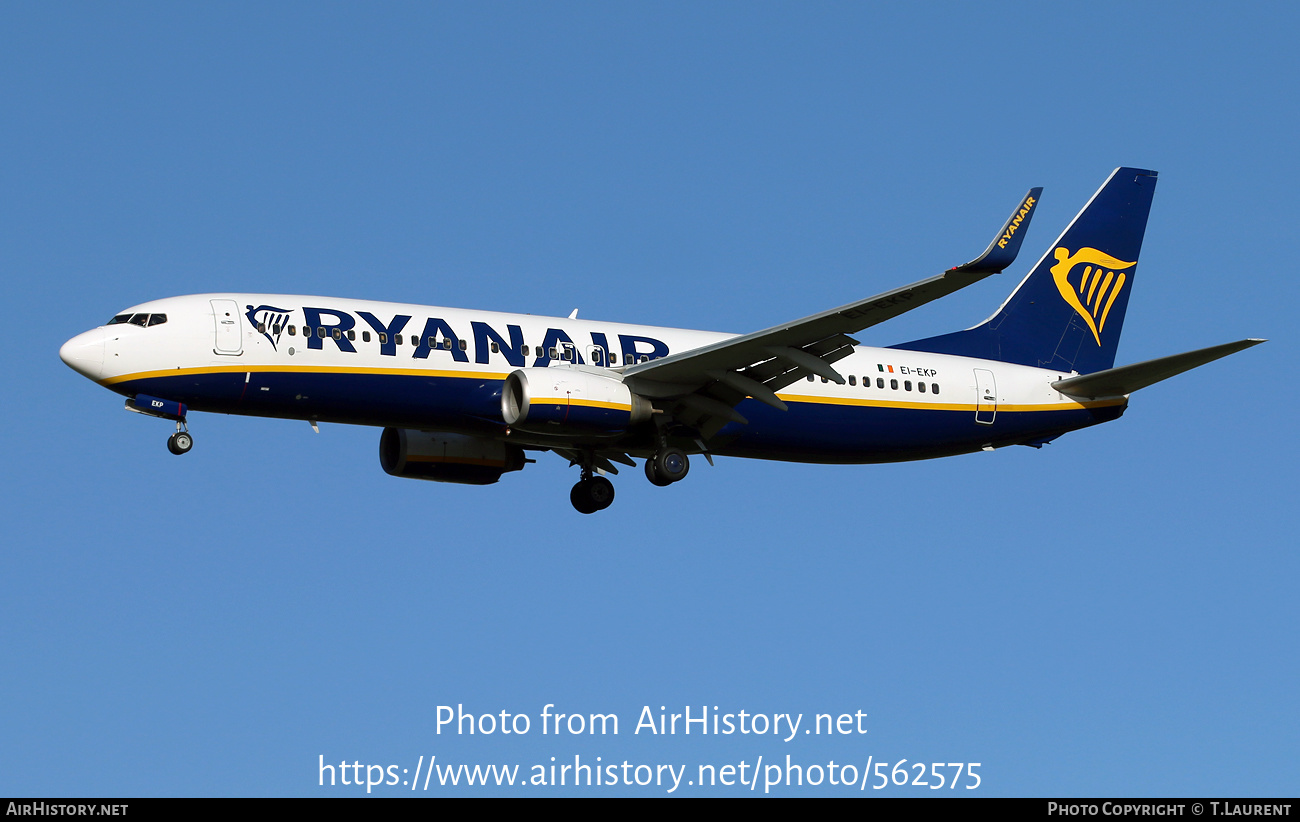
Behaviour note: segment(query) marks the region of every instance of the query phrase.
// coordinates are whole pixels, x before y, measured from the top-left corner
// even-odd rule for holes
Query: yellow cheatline
[[[244,365],[240,366],[218,366],[138,372],[99,381],[104,386],[135,380],[202,374],[235,373],[323,373],[365,375],[434,377],[505,380],[505,373],[410,369],[325,366]],[[803,395],[778,394],[778,398],[786,402],[920,410],[975,411],[976,405],[965,403],[919,402]],[[1067,401],[1057,403],[1024,405],[998,404],[998,411],[1014,412],[1071,410],[1122,404],[1121,398],[1085,402]],[[571,405],[629,411],[632,407],[628,404],[571,398],[533,398],[530,404]],[[1123,282],[1123,274],[1111,298],[1112,303]]]
[[[448,371],[444,370],[331,366],[252,365],[234,365],[230,366],[210,366],[194,368],[181,368],[140,372],[104,379],[99,382],[105,386],[134,380],[193,375],[232,373],[308,373],[399,376],[439,377],[504,380],[507,375],[503,373],[487,372]]]
[[[629,411],[632,407],[628,404],[575,398],[530,398],[530,405],[579,406]]]
[[[899,409],[955,411],[972,413],[977,409],[976,405],[967,403],[931,403],[885,400],[842,398],[801,395],[791,395],[779,394],[779,398],[788,403],[825,404]],[[999,412],[1018,412],[1074,410],[1121,404],[1125,401],[1121,398],[1084,402],[1070,401],[1042,404],[1013,404],[999,403],[996,407]]]

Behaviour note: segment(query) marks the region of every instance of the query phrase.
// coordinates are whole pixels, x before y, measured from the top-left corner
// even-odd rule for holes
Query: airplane
[[[1017,257],[1043,189],[1032,187],[980,257],[930,278],[807,317],[744,335],[601,322],[514,314],[310,296],[218,293],[167,298],[131,307],[63,344],[59,357],[74,370],[126,398],[126,409],[176,423],[166,445],[173,454],[186,454],[194,444],[186,423],[190,410],[300,420],[380,427],[380,465],[390,476],[486,486],[535,461],[526,455],[550,450],[581,470],[569,500],[584,515],[609,507],[616,493],[608,476],[642,458],[648,481],[664,487],[687,477],[691,456],[726,456],[814,463],[876,463],[933,458],[1020,445],[1039,448],[1065,433],[1120,418],[1132,392],[1259,343],[1251,338],[1115,368],[1115,358],[1157,178],[1155,171],[1122,167],[1114,171],[992,316],[970,329],[881,348],[863,347],[852,335],[1005,270]]]

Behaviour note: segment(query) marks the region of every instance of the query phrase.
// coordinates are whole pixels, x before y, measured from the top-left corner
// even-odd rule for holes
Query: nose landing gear
[[[193,439],[186,429],[183,422],[177,421],[177,431],[168,438],[167,443],[168,450],[175,455],[182,455],[190,451],[193,445]]]
[[[188,432],[186,424],[187,406],[181,402],[140,394],[127,398],[125,405],[126,410],[154,417],[175,421],[177,431],[167,439],[168,450],[175,455],[181,455],[190,451],[193,445],[193,438]]]

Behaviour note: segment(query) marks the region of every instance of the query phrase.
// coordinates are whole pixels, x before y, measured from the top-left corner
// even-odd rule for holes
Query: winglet
[[[1033,187],[1021,200],[1006,223],[985,251],[977,258],[962,265],[954,267],[951,271],[994,274],[1002,271],[1013,263],[1017,256],[1028,228],[1032,215],[1041,196],[1042,187]]]

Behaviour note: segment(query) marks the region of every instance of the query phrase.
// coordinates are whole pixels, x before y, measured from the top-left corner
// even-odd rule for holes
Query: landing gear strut
[[[591,466],[582,466],[582,477],[578,483],[573,486],[570,496],[571,502],[576,510],[584,514],[591,514],[609,507],[612,503],[615,495],[614,485],[606,477],[594,475]]]
[[[646,460],[645,469],[647,479],[653,484],[661,487],[669,485],[679,481],[689,473],[689,460],[685,452],[677,448],[663,447],[650,458]]]
[[[193,445],[193,438],[188,432],[183,422],[177,421],[177,431],[168,438],[167,443],[168,450],[175,455],[182,455],[190,451]]]

